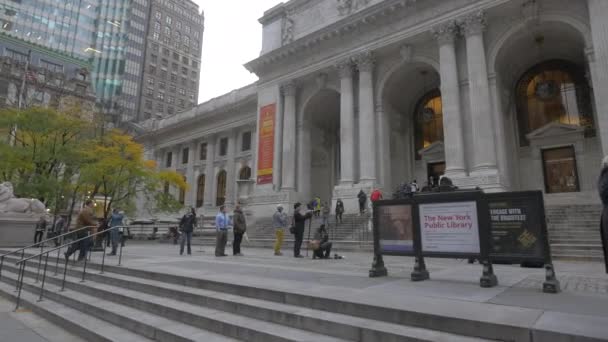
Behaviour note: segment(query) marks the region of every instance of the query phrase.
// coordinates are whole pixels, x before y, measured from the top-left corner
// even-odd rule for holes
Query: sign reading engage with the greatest
[[[472,201],[470,202],[455,202],[435,204],[421,204],[419,207],[420,227],[422,251],[433,253],[447,253],[480,254],[480,241],[476,202]]]

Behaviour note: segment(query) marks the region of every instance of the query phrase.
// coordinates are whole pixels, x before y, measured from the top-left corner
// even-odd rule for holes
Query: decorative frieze
[[[370,72],[372,71],[375,64],[375,60],[373,52],[369,51],[366,51],[354,57],[354,60],[356,64],[359,71],[362,72]]]
[[[295,96],[297,92],[297,83],[293,80],[286,83],[281,86],[281,91],[284,96]]]
[[[339,62],[335,65],[336,70],[337,69],[339,77],[342,78],[348,78],[352,77],[353,71],[353,63],[351,58],[347,58]]]
[[[371,1],[372,0],[336,0],[337,4],[338,13],[342,16],[350,15],[352,13],[368,5]]]

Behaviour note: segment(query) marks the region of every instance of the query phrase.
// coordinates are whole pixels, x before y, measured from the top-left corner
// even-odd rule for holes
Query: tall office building
[[[140,100],[138,122],[154,117],[164,117],[194,107],[198,102],[198,85],[200,76],[201,60],[201,52],[204,28],[204,14],[199,11],[198,5],[189,0],[151,0],[150,17],[147,38],[147,45],[144,63],[145,67],[142,79],[142,95]]]

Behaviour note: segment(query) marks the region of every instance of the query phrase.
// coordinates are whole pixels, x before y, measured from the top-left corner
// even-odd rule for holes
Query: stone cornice
[[[359,12],[344,18],[319,30],[298,39],[289,44],[271,51],[244,65],[250,72],[257,73],[264,66],[286,58],[304,50],[309,49],[320,44],[325,41],[351,32],[358,29],[361,26],[373,23],[385,17],[389,16],[413,3],[418,0],[387,0],[367,8]],[[291,0],[293,1],[283,6],[287,6],[292,3],[308,2],[314,0]],[[284,7],[281,11],[287,11]],[[281,8],[276,8],[277,12]],[[283,16],[285,12],[281,12]]]

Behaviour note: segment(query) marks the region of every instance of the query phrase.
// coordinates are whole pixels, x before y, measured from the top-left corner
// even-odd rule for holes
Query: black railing
[[[95,226],[85,226],[87,227],[80,228],[76,230],[68,232],[58,236],[52,238],[48,238],[45,240],[19,249],[2,255],[0,257],[0,280],[1,278],[3,265],[5,257],[12,255],[17,254],[21,251],[21,259],[23,259],[25,254],[25,250],[31,248],[35,248],[40,246],[41,250],[40,249],[41,256],[44,251],[45,243],[52,241],[56,241],[57,239],[61,239],[61,245],[63,242],[63,237],[74,234],[81,231],[97,227]],[[40,266],[42,261],[42,257],[40,257],[38,269],[38,275],[40,271]]]
[[[44,268],[38,302],[43,300],[46,277],[50,253],[54,252],[56,250],[58,251],[56,265],[55,275],[57,275],[58,266],[60,255],[60,250],[68,246],[86,241],[94,237],[109,233],[113,230],[123,229],[128,226],[115,226],[77,239],[70,242],[29,257],[25,258],[22,256],[21,260],[17,261],[14,265],[19,266],[19,271],[16,284],[17,299],[15,311],[19,309],[25,273],[25,269],[27,262],[38,257],[41,261],[43,256],[45,256]],[[80,246],[80,248],[85,248],[89,256],[84,258],[82,277],[81,282],[85,282],[88,261],[91,257],[91,248],[94,241],[90,241],[86,246]],[[69,260],[66,254],[63,274],[63,278],[60,292],[65,291],[65,285]],[[103,254],[100,274],[104,274],[104,270],[106,255],[106,247],[104,241],[103,246]],[[118,266],[121,266],[123,247],[121,242],[118,262]],[[38,281],[38,274],[36,278],[36,284]],[[75,231],[69,233],[73,234]]]

